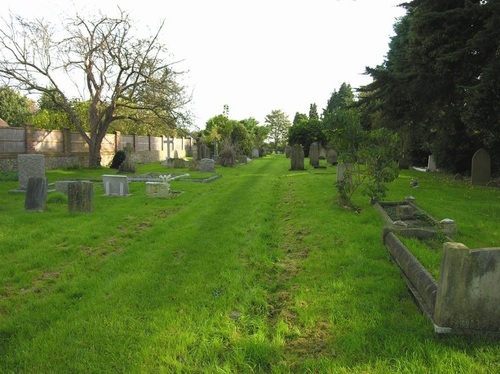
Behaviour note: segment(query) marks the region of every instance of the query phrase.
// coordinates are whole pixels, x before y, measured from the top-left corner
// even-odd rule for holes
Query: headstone
[[[259,158],[259,149],[257,147],[253,147],[252,150],[252,152],[251,157],[254,158]]]
[[[119,168],[119,172],[122,173],[135,173],[136,170],[132,160],[132,154],[133,148],[131,143],[127,143],[127,144],[124,150],[125,150],[126,156],[124,161],[120,164]]]
[[[27,184],[25,200],[25,209],[29,211],[44,211],[48,187],[47,179],[44,177],[30,177]]]
[[[412,206],[408,205],[397,205],[396,208],[396,217],[400,220],[410,220],[415,218],[414,214],[415,210]]]
[[[206,158],[204,158],[200,160],[199,167],[199,171],[202,172],[215,172],[215,161],[212,159]]]
[[[460,243],[448,242],[444,244],[440,272],[434,315],[434,323],[441,328],[447,329],[458,332],[492,332],[498,334],[500,329],[500,248],[489,248],[471,249]]]
[[[427,171],[436,171],[436,164],[433,155],[429,155],[428,158],[428,162]]]
[[[290,170],[305,170],[304,163],[304,154],[303,147],[299,144],[295,144],[292,148],[290,152],[291,166]]]
[[[165,161],[162,164],[170,168],[184,168],[188,167],[188,161],[184,160],[186,159],[178,158],[170,158]]]
[[[311,143],[309,151],[309,157],[310,165],[316,168],[319,167],[319,144],[318,142],[314,142],[312,143]]]
[[[127,176],[117,175],[103,175],[103,184],[105,191],[105,196],[117,196],[121,197],[130,196],[128,184],[128,180]]]
[[[471,179],[472,184],[479,185],[485,185],[490,182],[491,174],[491,159],[489,153],[484,149],[480,149],[472,156]]]
[[[239,156],[239,163],[242,164],[247,164],[249,159],[248,160],[247,156]]]
[[[352,174],[354,171],[354,164],[350,163],[339,163],[337,167],[337,183],[347,183],[352,186]]]
[[[89,213],[93,211],[93,183],[89,181],[72,181],[67,184],[68,202],[68,211],[71,212],[89,212]]]
[[[331,165],[336,165],[337,163],[338,156],[336,151],[335,150],[331,145],[328,145],[326,151],[326,155],[327,163]]]
[[[146,182],[146,193],[148,197],[155,198],[168,198],[170,195],[170,182],[173,178],[169,175],[164,175],[159,177],[160,181],[158,182]]]
[[[17,158],[18,166],[19,190],[27,190],[28,179],[31,177],[45,177],[45,159],[44,155],[38,154],[18,154]]]

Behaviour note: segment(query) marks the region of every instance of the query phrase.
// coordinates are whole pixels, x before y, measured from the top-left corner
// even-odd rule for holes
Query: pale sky
[[[70,0],[1,0],[0,14],[6,15],[9,10],[24,17],[34,17],[58,20],[62,14],[74,15],[76,11],[95,14],[98,10],[111,15],[117,15],[117,6],[129,13],[132,20],[150,29],[147,35],[155,33],[164,19],[166,24],[160,38],[173,55],[172,60],[181,60],[176,69],[187,71],[183,82],[194,97],[190,109],[195,114],[194,121],[197,128],[204,129],[207,119],[222,113],[225,104],[229,105],[229,118],[239,120],[254,117],[262,126],[266,116],[273,110],[283,110],[292,122],[296,112],[308,114],[310,104],[316,103],[320,115],[334,89],[338,90],[344,81],[354,88],[371,83],[371,77],[363,75],[366,66],[374,67],[384,61],[396,19],[404,15],[404,10],[396,6],[404,0],[162,0],[123,0],[119,1],[93,0],[76,1]]]

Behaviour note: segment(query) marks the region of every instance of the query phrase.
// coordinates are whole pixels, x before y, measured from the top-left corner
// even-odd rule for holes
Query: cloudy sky
[[[282,110],[292,121],[296,112],[308,113],[310,104],[316,103],[320,114],[332,92],[344,82],[356,87],[370,83],[371,79],[363,74],[366,66],[374,67],[384,61],[396,19],[404,15],[404,10],[397,6],[402,0],[162,0],[158,1],[142,0],[101,1],[45,0],[2,0],[0,13],[6,14],[9,10],[24,17],[42,17],[57,21],[63,13],[69,15],[79,12],[117,14],[117,6],[130,14],[130,18],[142,27],[151,29],[148,35],[155,33],[163,19],[165,24],[161,39],[173,55],[172,60],[180,60],[178,70],[188,71],[183,82],[194,96],[191,105],[196,127],[204,130],[207,119],[222,113],[225,104],[229,105],[229,118],[238,120],[253,117],[263,124],[266,115],[277,109]]]

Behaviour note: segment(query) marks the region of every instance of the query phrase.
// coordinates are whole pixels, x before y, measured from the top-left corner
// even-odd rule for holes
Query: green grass
[[[143,182],[131,182],[129,198],[104,197],[102,185],[94,183],[94,213],[69,213],[63,198],[49,196],[45,212],[25,212],[23,195],[7,193],[19,184],[10,177],[0,183],[0,373],[271,373],[496,373],[500,364],[500,342],[479,337],[436,337],[428,320],[418,311],[381,240],[383,220],[364,196],[356,196],[354,203],[362,208],[361,212],[348,211],[336,205],[335,168],[289,171],[289,161],[282,156],[271,156],[234,168],[216,167],[222,177],[209,183],[171,182],[171,189],[184,192],[172,199],[148,199]],[[406,170],[390,186],[388,201],[401,201],[406,195],[415,195],[417,204],[437,219],[455,218],[459,232],[455,238],[471,248],[498,246],[499,190],[453,181],[450,176]],[[117,173],[105,168],[47,171],[49,182],[73,178],[98,180],[102,174]],[[427,268],[439,266],[440,249],[410,242]],[[186,170],[170,170],[159,164],[137,165],[138,173],[190,173],[194,179],[209,176]],[[420,190],[409,187],[412,178],[419,178]]]

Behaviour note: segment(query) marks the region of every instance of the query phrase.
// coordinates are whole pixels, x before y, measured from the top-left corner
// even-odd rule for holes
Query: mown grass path
[[[282,156],[271,156],[234,168],[217,168],[223,177],[210,183],[172,182],[172,189],[184,191],[179,196],[166,200],[147,199],[143,183],[130,183],[132,196],[125,198],[102,197],[102,187],[95,185],[94,213],[88,214],[69,214],[64,204],[48,203],[45,213],[24,212],[22,196],[5,194],[15,183],[2,182],[0,204],[2,217],[0,263],[0,373],[257,373],[350,372],[489,373],[499,365],[499,343],[477,338],[436,339],[428,322],[416,307],[381,241],[382,222],[376,211],[361,198],[356,202],[363,208],[360,214],[344,210],[335,204],[335,168],[289,171],[289,161]],[[48,172],[49,179],[67,178],[66,172]],[[163,165],[149,165],[147,171],[165,172]]]

